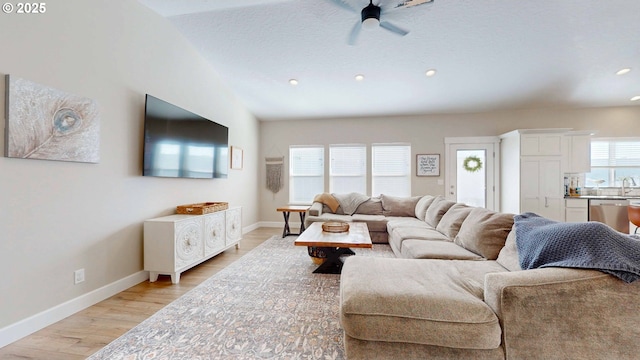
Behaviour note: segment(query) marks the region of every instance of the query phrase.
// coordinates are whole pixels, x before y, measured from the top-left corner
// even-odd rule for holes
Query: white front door
[[[486,142],[495,138],[447,138],[446,164],[445,168],[446,174],[445,185],[446,199],[477,207],[482,207],[495,210],[497,205],[495,181],[497,174],[495,162],[497,142]]]

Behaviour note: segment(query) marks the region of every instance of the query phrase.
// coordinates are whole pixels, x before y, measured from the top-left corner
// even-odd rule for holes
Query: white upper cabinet
[[[522,134],[520,139],[521,149],[521,156],[534,156],[557,155],[563,155],[563,135],[560,133],[534,133],[532,134]]]
[[[566,172],[571,173],[587,173],[591,171],[591,161],[590,157],[591,149],[591,132],[587,133],[571,133],[565,136],[567,149],[565,153],[566,155],[566,165],[567,167]]]

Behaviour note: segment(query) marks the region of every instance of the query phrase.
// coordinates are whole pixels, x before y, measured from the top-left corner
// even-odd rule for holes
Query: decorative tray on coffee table
[[[343,232],[347,232],[349,229],[349,224],[345,222],[324,222],[322,225],[322,230],[325,232],[339,233]]]

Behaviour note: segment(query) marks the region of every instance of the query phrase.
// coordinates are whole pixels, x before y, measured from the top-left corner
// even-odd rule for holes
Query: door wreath
[[[481,159],[479,157],[475,156],[469,156],[464,159],[463,166],[464,169],[469,172],[476,172],[480,170],[481,170],[483,164]]]

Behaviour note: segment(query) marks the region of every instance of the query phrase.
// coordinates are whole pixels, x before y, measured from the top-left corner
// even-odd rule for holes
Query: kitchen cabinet
[[[586,173],[591,172],[591,161],[590,157],[591,149],[591,133],[574,133],[572,132],[565,136],[566,142],[566,168],[565,172],[570,173]]]
[[[565,221],[563,179],[565,158],[563,154],[564,146],[563,139],[567,129],[542,129],[540,130],[517,130],[501,135],[501,149],[500,196],[501,202],[500,211],[514,213],[532,212],[550,219],[558,221]]]
[[[588,222],[588,199],[565,199],[565,222]]]
[[[563,132],[568,129],[555,129],[552,131],[561,131],[550,133],[546,132],[538,133],[522,133],[520,141],[520,156],[533,156],[556,155],[563,155]]]
[[[562,190],[562,182],[558,179],[562,179],[562,161],[561,157],[535,157],[523,156],[521,159],[521,195],[520,212],[532,212],[547,218],[560,221],[564,219],[564,193]]]

